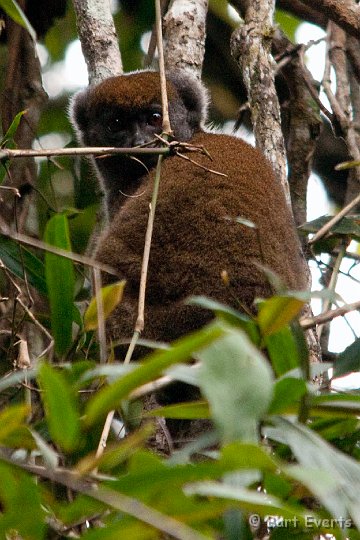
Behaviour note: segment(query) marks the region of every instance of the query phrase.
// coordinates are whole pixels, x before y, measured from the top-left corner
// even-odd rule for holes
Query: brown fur
[[[168,89],[170,119],[175,138],[204,146],[212,156],[213,161],[204,155],[192,154],[193,158],[203,165],[228,175],[223,177],[202,169],[177,156],[168,157],[163,161],[148,272],[145,315],[145,329],[142,337],[152,340],[171,341],[200,327],[211,319],[211,313],[198,307],[186,305],[185,300],[191,295],[205,295],[234,307],[254,312],[254,298],[267,297],[273,292],[265,274],[256,264],[267,266],[279,275],[286,286],[292,289],[305,289],[307,284],[299,241],[282,191],[262,153],[235,137],[204,132],[201,127],[206,114],[207,94],[201,84],[184,72],[169,74]],[[123,301],[107,322],[108,335],[114,342],[132,337],[137,314],[140,274],[149,209],[154,181],[156,158],[144,158],[145,167],[123,155],[99,159],[95,162],[105,194],[110,225],[100,238],[95,256],[99,260],[116,268],[120,278],[127,280]],[[145,141],[152,140],[161,129],[152,129],[150,123],[143,120],[147,110],[161,110],[159,74],[151,72],[142,72],[109,79],[76,95],[72,102],[72,118],[80,140],[89,145],[132,146],[135,133]],[[197,395],[193,388],[186,385],[175,385],[156,398],[163,402],[192,399]],[[173,421],[168,426],[175,439],[182,439],[204,430],[204,426]],[[236,221],[237,217],[252,221],[256,229]],[[230,284],[225,284],[221,277],[223,271],[227,272]],[[113,276],[104,275],[104,283],[114,280]],[[144,350],[137,348],[134,357],[144,354]],[[112,129],[115,121],[121,127]],[[118,352],[126,353],[127,345]]]
[[[199,308],[183,303],[191,295],[205,295],[238,308],[254,311],[253,300],[258,297],[267,297],[273,292],[263,271],[256,266],[257,262],[270,268],[280,276],[286,286],[293,289],[307,288],[303,260],[297,235],[281,189],[269,165],[261,153],[238,138],[204,132],[201,127],[206,112],[207,98],[205,89],[188,75],[182,72],[169,75],[168,83],[169,111],[175,138],[204,146],[211,154],[213,162],[204,155],[194,154],[194,159],[206,166],[226,174],[223,178],[175,156],[166,158],[163,163],[151,251],[147,285],[144,338],[169,341],[201,326],[211,318],[211,314]],[[137,161],[121,156],[101,158],[96,162],[106,195],[111,224],[99,241],[95,258],[116,268],[120,276],[127,279],[124,300],[108,322],[109,335],[114,340],[131,337],[136,319],[141,265],[156,159],[145,159],[149,172]],[[90,145],[105,144],[130,146],[132,131],[146,109],[160,103],[160,85],[158,72],[140,72],[111,78],[76,95],[72,104],[72,118],[81,140]],[[119,132],[109,133],[108,126],[115,117],[123,127]],[[236,221],[237,217],[253,221],[255,229]],[[153,131],[143,122],[144,137],[153,137]],[[221,278],[222,271],[227,272],[231,284],[226,285]],[[129,199],[124,193],[133,195]]]
[[[272,291],[265,275],[254,263],[258,262],[269,267],[280,276],[288,287],[298,289],[306,288],[306,279],[302,272],[303,264],[298,239],[282,193],[269,165],[258,151],[235,137],[199,132],[190,142],[205,146],[213,158],[212,162],[204,156],[192,156],[204,165],[227,174],[227,177],[221,177],[201,169],[178,157],[170,157],[164,161],[151,250],[147,288],[144,338],[170,341],[204,324],[211,317],[205,311],[183,304],[189,295],[205,295],[237,307],[243,305],[252,311],[254,298],[271,296]],[[127,200],[100,241],[96,258],[115,267],[127,283],[124,301],[110,321],[110,334],[113,339],[131,337],[136,318],[140,273],[146,227],[154,175],[153,170],[141,186],[137,197]],[[257,230],[235,221],[237,216],[250,220],[256,224]],[[226,286],[220,277],[223,270],[227,271],[231,284]]]
[[[129,75],[108,78],[92,89],[89,99],[89,107],[96,106],[100,103],[103,105],[109,104],[119,106],[125,110],[143,108],[155,102],[161,104],[161,94],[159,82],[159,74],[156,72],[147,72],[145,85],[144,82],[144,72],[140,72]],[[175,97],[174,87],[168,83],[167,88],[169,99]]]

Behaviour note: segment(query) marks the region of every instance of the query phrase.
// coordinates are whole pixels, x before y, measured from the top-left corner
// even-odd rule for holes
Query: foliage
[[[124,281],[102,289],[96,299],[90,295],[90,270],[73,256],[73,252],[84,254],[97,222],[99,199],[86,162],[80,164],[64,158],[39,164],[32,223],[26,225],[53,249],[46,251],[0,234],[1,293],[7,312],[5,339],[1,342],[0,415],[0,537],[8,539],[83,538],[88,540],[177,538],[186,540],[212,538],[249,539],[268,531],[272,539],[295,537],[308,540],[319,534],[360,538],[359,498],[360,474],[359,431],[360,397],[358,391],[334,392],[327,380],[327,369],[334,367],[334,377],[360,370],[359,338],[337,357],[333,364],[310,365],[305,337],[298,320],[307,298],[294,291],[284,291],[258,304],[257,316],[249,316],[207,298],[193,298],[189,301],[214,312],[214,322],[172,344],[169,349],[157,349],[135,364],[124,365],[109,346],[107,364],[99,364],[98,328],[122,299]],[[122,38],[123,59],[127,69],[139,67],[141,55],[140,39],[153,19],[152,2],[138,2],[136,18],[130,8],[115,16]],[[175,420],[212,420],[213,428],[168,457],[155,452],[153,442],[160,430],[159,416]],[[165,376],[199,387],[200,400],[174,404],[142,412],[139,396],[145,395],[149,384]],[[70,41],[75,38],[74,15],[69,5],[67,16],[49,31],[44,41],[53,61],[61,60]],[[64,114],[64,100],[53,99],[40,123],[38,136],[60,131],[65,139],[70,139],[70,128]],[[322,244],[316,247],[320,253],[360,236],[357,218],[345,218]],[[25,324],[40,342],[31,367],[18,346]],[[105,419],[114,410],[116,416],[105,448],[98,450]],[[24,110],[17,115],[0,145],[11,147]],[[277,20],[292,37],[299,21],[279,12]],[[228,2],[213,2],[213,12],[228,23]],[[313,233],[327,221],[325,217],[303,226],[304,233]],[[4,178],[10,162],[1,162],[0,181]],[[1,7],[16,6],[13,1],[2,2]],[[103,303],[102,316],[98,309],[99,298]]]
[[[45,539],[51,529],[57,531],[59,538],[67,536],[67,531],[83,531],[83,538],[157,538],[160,530],[179,538],[246,538],[265,520],[275,538],[284,523],[304,538],[312,538],[315,533],[331,533],[340,538],[342,526],[360,528],[358,509],[360,466],[357,461],[359,396],[355,394],[335,394],[319,390],[317,385],[305,379],[299,361],[295,367],[290,357],[286,367],[273,349],[271,358],[276,377],[263,354],[269,328],[262,326],[261,314],[249,321],[235,311],[230,318],[228,308],[216,303],[217,319],[205,328],[174,343],[170,350],[154,352],[135,365],[125,366],[117,362],[97,367],[93,361],[82,359],[80,343],[88,344],[88,338],[78,336],[72,348],[78,350],[71,363],[52,365],[45,360],[28,373],[25,369],[16,377],[3,378],[0,391],[9,392],[18,387],[16,402],[3,408],[0,418],[0,443],[13,451],[1,454],[2,483],[0,497],[3,510],[0,526],[2,531],[17,530],[24,538]],[[104,418],[110,410],[116,409],[126,426],[133,392],[166,373],[199,386],[206,401],[163,408],[148,413],[145,421],[125,438],[113,431],[103,455],[96,455],[96,449]],[[170,459],[158,456],[144,446],[155,427],[149,419],[159,415],[180,418],[214,418],[214,431],[174,453]],[[287,343],[299,340],[299,332],[294,329],[292,302],[283,304],[282,323],[271,328],[271,336],[282,334],[285,352]],[[28,513],[20,522],[14,510],[20,498],[29,497]],[[27,393],[25,382],[39,388],[38,399],[34,399],[30,410],[25,404]],[[192,356],[201,360],[203,366],[196,371],[189,364],[176,371],[175,366],[186,361]],[[279,311],[275,297],[265,302],[275,317]],[[28,466],[30,454],[46,467]],[[71,502],[67,499],[61,486],[69,487],[73,493]],[[30,473],[39,475],[39,482],[33,483]],[[319,366],[310,366],[313,372],[319,372]],[[97,528],[99,521],[107,527]],[[86,481],[91,472],[93,481]]]

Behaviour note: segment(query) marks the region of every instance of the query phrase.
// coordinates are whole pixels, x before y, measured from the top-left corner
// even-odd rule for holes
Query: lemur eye
[[[106,126],[108,131],[112,133],[115,133],[121,130],[122,129],[122,125],[120,119],[116,117],[112,118],[111,118]]]
[[[147,118],[147,123],[152,126],[155,127],[161,127],[162,125],[162,114],[158,112],[153,112],[149,114]]]

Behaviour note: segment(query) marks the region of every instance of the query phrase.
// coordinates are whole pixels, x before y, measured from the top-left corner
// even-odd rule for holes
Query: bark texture
[[[274,82],[274,63],[271,53],[271,47],[274,30],[272,24],[275,5],[275,0],[250,0],[245,11],[245,24],[240,25],[237,30],[233,33],[231,43],[231,51],[234,58],[237,62],[243,75],[248,94],[253,127],[256,143],[271,164],[284,191],[289,207],[291,208],[290,194],[287,179],[285,149],[284,141],[281,129],[280,108]]]
[[[206,22],[206,17],[208,6],[208,0],[173,0],[170,4],[168,11],[164,18],[163,23],[164,33],[165,66],[167,71],[174,71],[184,69],[191,71],[200,80],[205,50]]]
[[[73,2],[76,15],[78,32],[88,70],[89,84],[94,85],[111,76],[122,74],[122,65],[117,36],[110,8],[110,2],[102,0],[74,0]]]

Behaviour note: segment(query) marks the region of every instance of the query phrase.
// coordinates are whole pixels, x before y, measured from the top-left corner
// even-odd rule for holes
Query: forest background
[[[318,233],[308,253],[322,274],[321,318],[298,318],[306,299],[293,293],[279,295],[261,305],[257,318],[248,319],[224,306],[201,302],[215,311],[217,321],[195,334],[184,338],[168,350],[154,352],[140,364],[125,366],[111,355],[98,337],[103,323],[90,296],[89,269],[93,266],[85,254],[99,211],[99,189],[86,161],[56,153],[50,158],[14,157],[18,149],[76,146],[66,112],[71,88],[60,82],[82,26],[70,2],[21,2],[27,19],[12,0],[0,0],[4,15],[1,50],[2,123],[0,245],[1,272],[0,469],[2,476],[0,530],[4,538],[166,538],[274,538],[312,538],[318,533],[359,539],[359,392],[332,392],[330,378],[360,371],[359,341],[354,326],[350,345],[336,356],[328,346],[328,331],[322,330],[321,342],[324,364],[313,364],[309,358],[319,356],[315,346],[309,353],[303,331],[360,307],[357,297],[349,307],[337,294],[339,273],[356,283],[357,248],[360,232],[357,218],[349,215],[358,205],[359,46],[358,2],[309,1],[276,2],[276,30],[260,28],[256,12],[272,14],[273,3],[210,1],[208,9],[203,78],[212,93],[211,121],[227,126],[236,119],[246,133],[251,132],[251,113],[261,101],[261,87],[243,78],[238,63],[252,60],[238,57],[230,35],[241,24],[233,9],[241,15],[248,29],[260,29],[260,45],[272,39],[272,53],[276,61],[276,89],[280,102],[295,220],[304,233]],[[206,399],[151,412],[153,417],[185,418],[212,418],[216,429],[211,437],[204,435],[169,458],[162,457],[145,442],[154,437],[153,424],[140,422],[139,399],[171,377],[198,385]],[[111,4],[125,72],[142,67],[146,41],[155,19],[153,3],[124,1]],[[320,176],[336,209],[348,207],[329,233],[323,230],[327,217],[305,225],[307,184],[311,168]],[[320,86],[307,70],[304,59],[315,43],[295,44],[295,32],[305,20],[325,31],[325,73]],[[109,297],[121,300],[122,285],[118,283],[104,299],[105,317],[114,306]],[[104,422],[116,411],[112,431],[100,451]],[[202,362],[202,376],[184,362],[191,356]],[[255,138],[265,152],[273,152],[267,140],[260,140],[255,127]],[[35,32],[40,42],[39,63],[34,51]],[[350,160],[350,168],[335,170],[335,164]],[[263,355],[264,349],[271,360],[271,370]],[[49,91],[50,100],[43,90],[42,77]],[[321,88],[328,101],[318,99]],[[216,451],[205,450],[215,443]]]

